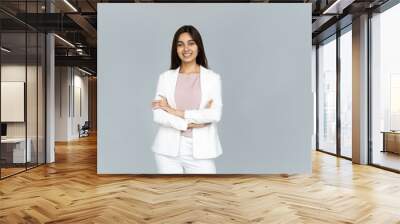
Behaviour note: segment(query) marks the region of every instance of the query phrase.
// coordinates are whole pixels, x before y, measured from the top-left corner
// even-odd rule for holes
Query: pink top
[[[175,94],[176,108],[182,110],[186,110],[199,109],[201,98],[201,88],[200,77],[199,73],[193,73],[185,74],[179,73],[176,84]],[[192,138],[192,131],[193,130],[189,129],[181,132],[181,135]]]

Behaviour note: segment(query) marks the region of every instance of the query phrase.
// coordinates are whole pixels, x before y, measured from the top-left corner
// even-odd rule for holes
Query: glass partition
[[[45,116],[46,106],[45,102],[46,96],[45,97],[46,92],[45,90],[46,86],[45,81],[46,81],[45,74],[46,56],[45,47],[46,43],[45,34],[41,33],[38,33],[38,63],[37,67],[38,71],[37,80],[37,103],[38,101],[37,110],[37,126],[38,130],[37,137],[37,145],[38,149],[37,151],[38,155],[37,157],[37,161],[39,165],[45,163],[46,154],[45,147]]]
[[[31,151],[30,155],[31,157],[30,161],[27,164],[28,169],[37,165],[38,155],[38,143],[37,139],[38,129],[38,108],[38,104],[37,100],[38,96],[38,87],[37,89],[38,81],[38,47],[37,49],[38,41],[38,34],[35,32],[28,32],[27,35],[27,84],[27,97],[26,101],[27,107],[26,106],[27,116],[27,139],[26,139],[28,146],[27,150]]]
[[[45,34],[28,24],[33,21],[25,23],[14,17],[23,16],[25,12],[32,13],[41,13],[45,12],[45,1],[0,1],[0,7],[7,10],[14,10],[13,13],[7,14],[0,12],[0,45],[1,49],[0,64],[0,91],[1,89],[0,106],[1,132],[2,134],[0,148],[0,177],[1,179],[39,165],[45,163],[45,61],[46,57],[45,46],[46,43]],[[33,19],[38,18],[33,16]]]
[[[2,178],[26,170],[26,162],[31,162],[31,152],[29,146],[27,151],[26,138],[26,107],[25,103],[26,95],[26,77],[27,71],[26,58],[27,54],[26,41],[26,32],[18,33],[1,33],[1,40],[2,53],[1,60],[1,107],[0,105],[2,132],[1,143],[0,147],[2,164],[1,169]]]

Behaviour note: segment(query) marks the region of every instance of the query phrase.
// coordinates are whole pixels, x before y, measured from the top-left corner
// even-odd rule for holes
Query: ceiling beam
[[[67,14],[68,17],[81,27],[84,32],[92,39],[96,40],[97,36],[97,30],[89,23],[87,19],[82,16],[83,15],[72,13],[74,14]],[[93,46],[96,46],[95,40],[94,43],[90,44]]]
[[[95,57],[87,56],[55,56],[55,65],[58,66],[81,66],[91,68],[91,70],[96,71],[97,63],[97,61]]]

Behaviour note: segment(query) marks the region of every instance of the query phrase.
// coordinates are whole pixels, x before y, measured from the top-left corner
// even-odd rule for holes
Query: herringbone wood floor
[[[317,152],[313,156],[313,175],[220,175],[212,177],[200,176],[139,176],[135,175],[101,176],[96,175],[96,137],[89,137],[75,142],[56,144],[56,163],[40,167],[4,180],[0,181],[0,223],[180,223],[362,223],[381,224],[392,223],[400,223],[400,175],[372,167],[355,165],[348,161]]]

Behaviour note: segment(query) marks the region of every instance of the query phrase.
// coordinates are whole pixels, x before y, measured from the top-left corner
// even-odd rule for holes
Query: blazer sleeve
[[[187,130],[188,126],[188,122],[183,119],[177,116],[171,114],[161,109],[154,109],[153,112],[153,120],[154,122],[163,126],[173,128],[179,130]],[[156,100],[160,100],[162,98],[158,95],[166,96],[164,89],[164,85],[165,85],[163,81],[162,75],[160,75],[157,86],[156,94],[154,99]]]
[[[186,121],[187,119],[188,123],[195,123],[199,124],[206,123],[216,123],[220,121],[222,113],[222,94],[221,79],[219,75],[215,76],[217,77],[211,89],[212,93],[211,94],[211,98],[213,101],[211,108],[206,109],[190,110],[185,110],[184,115]]]

